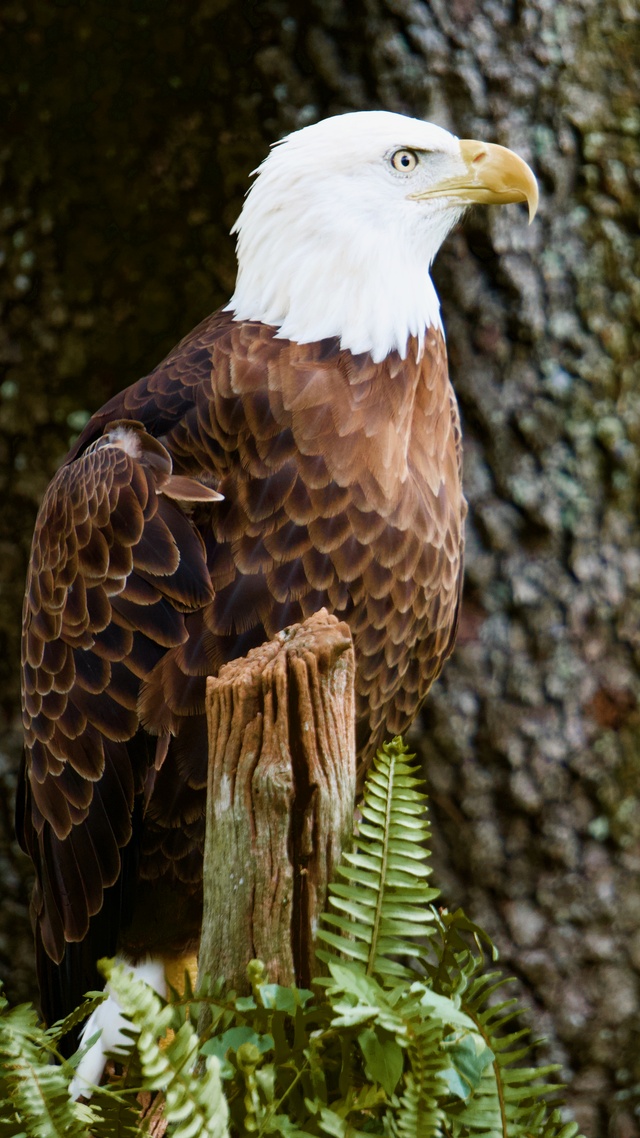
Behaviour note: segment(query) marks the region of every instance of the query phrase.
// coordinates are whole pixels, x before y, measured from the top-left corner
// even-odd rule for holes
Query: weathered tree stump
[[[273,982],[306,986],[316,972],[314,942],[318,919],[325,905],[328,881],[352,832],[356,780],[353,646],[348,626],[322,610],[299,625],[292,626],[241,659],[230,662],[207,685],[207,713],[209,732],[209,773],[204,871],[204,915],[198,972],[220,977],[239,992],[247,989],[246,966],[253,957],[262,959]]]

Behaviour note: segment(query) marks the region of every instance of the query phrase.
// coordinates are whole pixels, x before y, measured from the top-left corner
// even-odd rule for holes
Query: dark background
[[[432,119],[459,134],[511,145],[535,167],[541,182],[541,209],[531,229],[521,208],[476,211],[448,241],[435,267],[464,425],[466,490],[470,503],[465,603],[459,644],[412,739],[424,756],[432,793],[436,879],[450,905],[460,903],[493,934],[531,1009],[531,1022],[570,1084],[569,1100],[589,1138],[637,1136],[640,918],[639,752],[640,552],[638,546],[638,198],[638,0],[429,0],[243,2],[4,2],[0,14],[0,365],[0,688],[4,730],[0,761],[0,970],[12,1000],[35,996],[27,911],[28,869],[12,842],[12,803],[19,750],[18,639],[21,595],[35,510],[48,480],[90,411],[156,364],[178,339],[231,293],[236,263],[228,229],[238,214],[249,173],[281,134],[331,113],[377,106]]]

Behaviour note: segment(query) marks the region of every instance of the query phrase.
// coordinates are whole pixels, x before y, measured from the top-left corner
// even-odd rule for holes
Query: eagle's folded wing
[[[115,882],[120,872],[120,851],[130,839],[134,793],[142,788],[148,762],[154,763],[153,747],[137,765],[128,744],[139,730],[138,701],[140,684],[167,650],[186,641],[185,615],[211,601],[212,593],[202,540],[178,501],[217,499],[217,493],[193,479],[172,475],[169,453],[137,423],[112,424],[89,450],[59,471],[48,490],[38,517],[24,608],[22,653],[25,729],[29,780],[21,813],[19,838],[35,862],[39,881],[34,900],[46,952],[59,962],[67,941],[79,941],[86,935],[90,917],[100,909],[104,890]]]

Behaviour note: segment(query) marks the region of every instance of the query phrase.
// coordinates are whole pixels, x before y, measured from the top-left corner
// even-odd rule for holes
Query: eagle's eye
[[[404,173],[408,173],[414,170],[418,163],[418,156],[414,151],[407,149],[400,149],[393,154],[391,158],[391,163],[395,170]]]

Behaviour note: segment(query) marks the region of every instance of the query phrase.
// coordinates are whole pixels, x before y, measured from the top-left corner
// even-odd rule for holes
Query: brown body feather
[[[52,968],[77,941],[93,959],[107,951],[178,953],[193,945],[199,930],[206,749],[204,706],[205,675],[323,605],[350,623],[356,648],[359,757],[364,767],[384,736],[407,729],[453,646],[460,593],[464,504],[461,488],[459,424],[441,332],[430,330],[423,345],[412,340],[406,360],[393,353],[380,363],[340,350],[335,340],[302,346],[276,337],[274,328],[217,314],[202,323],[149,375],[119,395],[94,416],[48,490],[37,522],[25,600],[23,650],[26,762],[19,808],[19,834],[37,869],[34,902],[46,1012],[58,1014],[71,995],[61,979],[62,997],[49,994]],[[225,499],[212,502],[214,487]]]

